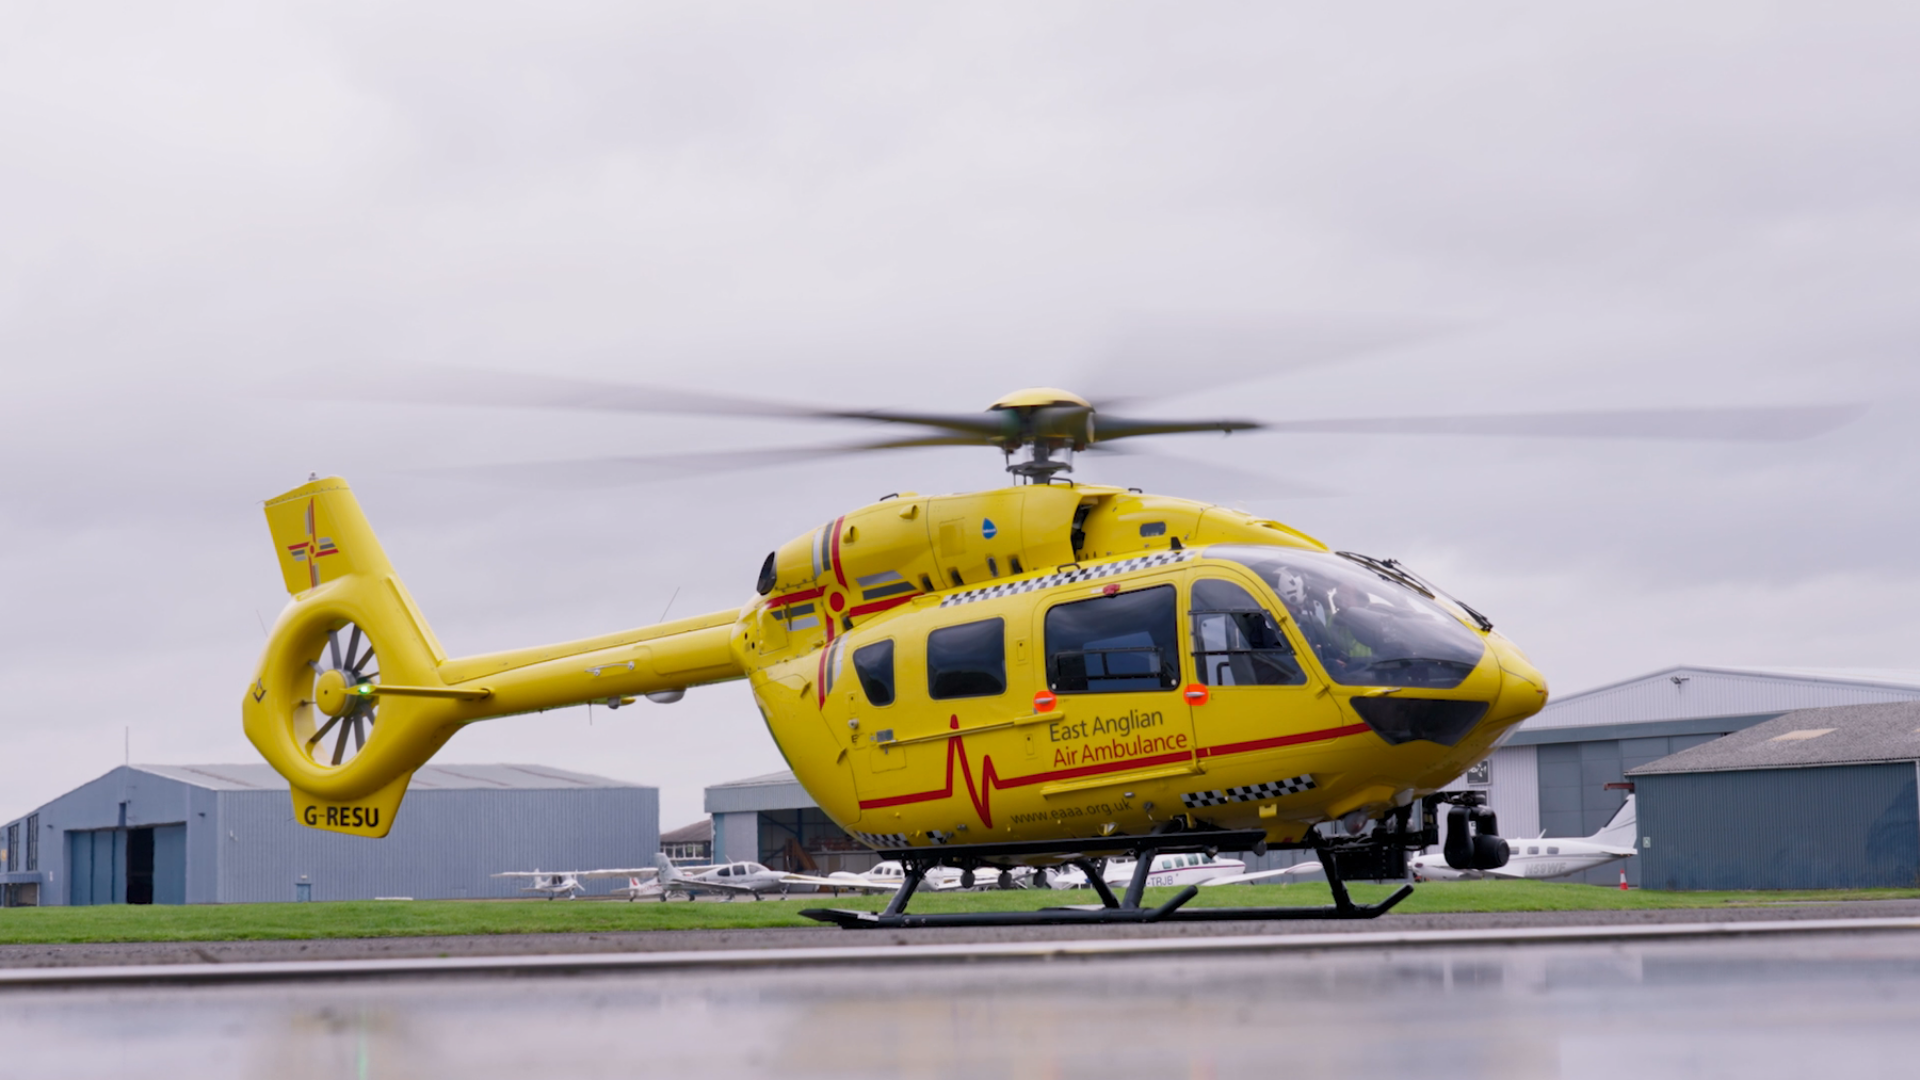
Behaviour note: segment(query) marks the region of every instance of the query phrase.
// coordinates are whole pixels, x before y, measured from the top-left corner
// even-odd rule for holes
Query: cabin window
[[[1199,682],[1214,686],[1273,685],[1302,685],[1305,680],[1302,668],[1274,619],[1244,588],[1227,580],[1202,579],[1193,583],[1191,610],[1194,653]]]
[[[1548,846],[1545,852],[1549,855],[1558,855],[1560,851],[1559,847],[1555,846]]]
[[[853,653],[853,662],[857,675],[869,702],[876,707],[890,705],[895,698],[894,679],[894,643],[889,639],[861,647]]]
[[[1180,684],[1175,587],[1167,585],[1057,605],[1048,611],[1045,620],[1046,659],[1049,688],[1057,692],[1131,692],[1173,689]]]
[[[927,658],[930,697],[935,700],[1000,695],[1006,691],[1004,620],[993,619],[934,630],[928,635]]]

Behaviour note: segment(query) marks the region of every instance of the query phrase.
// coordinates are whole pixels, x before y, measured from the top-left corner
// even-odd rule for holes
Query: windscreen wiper
[[[1381,560],[1353,552],[1341,551],[1336,554],[1366,567],[1384,578],[1409,587],[1431,599],[1443,598],[1461,609],[1473,620],[1482,632],[1490,632],[1493,628],[1492,621],[1469,605],[1422,578],[1407,568],[1396,559]]]
[[[1337,555],[1360,564],[1383,578],[1414,590],[1431,599],[1435,598],[1435,592],[1426,584],[1399,565],[1395,559],[1382,560],[1350,551],[1338,551]]]

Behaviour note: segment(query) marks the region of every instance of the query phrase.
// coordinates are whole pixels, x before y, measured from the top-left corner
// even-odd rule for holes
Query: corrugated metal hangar
[[[788,770],[715,785],[705,788],[705,808],[712,817],[712,857],[715,862],[757,861],[771,868],[792,871],[861,872],[875,865],[879,858],[830,820]]]
[[[1624,801],[1624,785],[1630,770],[1801,709],[1920,700],[1920,672],[1682,666],[1552,700],[1542,712],[1529,720],[1481,767],[1453,786],[1485,788],[1505,836],[1587,837],[1604,826]],[[1617,884],[1619,866],[1609,866],[1561,880]],[[1645,860],[1637,858],[1625,861],[1629,882],[1640,885]],[[1637,808],[1644,826],[1647,803],[1640,798]]]
[[[417,771],[388,838],[373,840],[305,828],[294,821],[288,785],[267,764],[122,766],[5,826],[0,878],[7,904],[216,903],[364,899],[394,896],[428,899],[516,896],[515,882],[489,876],[504,870],[566,870],[650,865],[659,848],[658,789],[534,765],[430,765]]]
[[[1629,771],[1637,792],[1641,874],[1648,887],[1662,889],[1809,889],[1920,885],[1920,701],[1797,710],[1707,744],[1687,749]]]

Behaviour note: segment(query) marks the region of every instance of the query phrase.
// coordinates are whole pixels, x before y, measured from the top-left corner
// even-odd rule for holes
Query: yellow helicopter
[[[967,414],[822,411],[819,416],[931,427],[936,434],[841,449],[973,444],[1001,449],[1014,485],[966,495],[893,495],[830,520],[768,554],[744,606],[621,633],[494,654],[449,659],[387,558],[345,481],[318,477],[266,502],[265,511],[291,601],[279,617],[242,705],[247,737],[290,783],[297,820],[318,829],[379,838],[391,829],[413,772],[469,722],[566,706],[678,700],[690,686],[747,678],[770,734],[802,785],[848,834],[906,866],[906,882],[884,912],[809,911],[844,926],[1378,916],[1411,890],[1374,905],[1353,903],[1342,879],[1404,877],[1406,853],[1438,842],[1441,806],[1451,816],[1446,857],[1461,868],[1493,869],[1507,860],[1494,818],[1473,794],[1440,791],[1547,703],[1547,680],[1486,617],[1396,562],[1336,550],[1292,526],[1222,506],[1069,480],[1074,454],[1121,437],[1280,426],[1239,420],[1157,421],[1111,416],[1069,391],[1034,387]],[[1046,868],[1130,852],[1147,868],[1156,853],[1314,848],[1335,890],[1332,908],[1183,909],[1191,888],[1156,908],[1141,905],[1144,872],[1118,898],[1090,871],[1101,905],[1034,912],[916,915],[905,909],[932,866]],[[1846,409],[1797,409],[1561,414],[1554,430],[1796,439],[1849,419]],[[1426,429],[1540,432],[1538,417],[1449,418]],[[617,393],[549,394],[545,403],[603,408]],[[1308,421],[1299,430],[1364,430],[1375,421]]]

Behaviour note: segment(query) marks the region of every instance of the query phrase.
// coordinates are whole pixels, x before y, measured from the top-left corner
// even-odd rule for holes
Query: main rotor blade
[[[1794,442],[1840,429],[1865,413],[1865,405],[1850,404],[1829,406],[1581,411],[1448,416],[1270,421],[1260,426],[1266,431],[1290,433],[1406,435],[1443,435]]]
[[[420,364],[398,364],[381,369],[377,391],[369,391],[364,383],[289,386],[287,391],[302,398],[362,402],[371,398],[388,402],[525,409],[571,409],[620,412],[755,416],[807,419],[824,416],[822,410],[743,396],[710,393],[639,384],[492,370]]]
[[[986,411],[956,414],[832,409],[747,397],[648,385],[467,368],[399,364],[381,372],[381,399],[428,404],[526,409],[571,409],[630,413],[750,416],[796,420],[855,421],[907,424],[989,436],[1006,434],[1004,417]],[[366,391],[329,385],[287,387],[286,392],[303,398],[358,402],[368,400]]]
[[[1100,409],[1263,378],[1316,366],[1337,363],[1446,336],[1466,328],[1463,323],[1427,318],[1376,315],[1372,316],[1264,316],[1159,318],[1130,327],[1123,339],[1084,369],[1076,386]]]
[[[1203,432],[1230,432],[1257,429],[1266,426],[1259,421],[1226,419],[1218,420],[1152,420],[1100,415],[1095,419],[1094,432],[1097,442],[1106,442],[1123,438],[1148,435]]]
[[[981,439],[967,436],[939,435],[868,443],[668,455],[624,456],[544,462],[464,466],[426,470],[421,472],[532,487],[589,489],[668,481],[724,473],[782,466],[875,452],[926,447],[983,444]]]
[[[1097,444],[1089,449],[1101,452],[1084,457],[1078,471],[1103,483],[1118,485],[1122,483],[1221,504],[1256,498],[1319,498],[1339,496],[1341,491],[1275,473],[1135,449],[1124,449]],[[1257,455],[1244,452],[1234,455],[1238,464],[1259,466]],[[1293,463],[1293,459],[1276,455],[1275,470]]]

